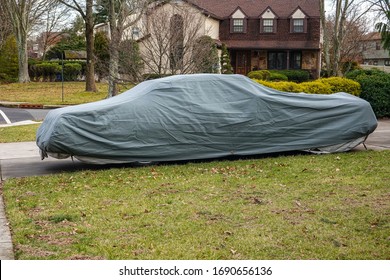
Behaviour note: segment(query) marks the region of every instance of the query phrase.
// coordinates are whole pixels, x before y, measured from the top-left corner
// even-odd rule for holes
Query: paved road
[[[5,124],[18,122],[25,121],[42,121],[50,110],[51,109],[28,109],[14,108],[4,107],[0,106],[0,125]]]

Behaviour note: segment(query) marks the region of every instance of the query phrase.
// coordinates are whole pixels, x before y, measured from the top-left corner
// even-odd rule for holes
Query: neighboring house
[[[168,2],[163,1],[150,7],[143,18],[132,29],[132,37],[138,37],[140,49],[140,53],[143,58],[144,66],[144,73],[157,74],[161,75],[170,74],[184,74],[196,72],[198,59],[210,52],[210,47],[206,50],[202,50],[202,46],[199,45],[199,39],[203,36],[208,36],[217,43],[219,36],[219,19],[209,13],[203,9],[193,4],[192,1],[183,1],[177,0]],[[214,68],[218,68],[217,64]]]
[[[41,58],[54,46],[58,43],[65,37],[69,36],[68,34],[61,32],[42,32],[36,39],[35,41],[31,42],[30,41],[29,50],[29,57],[34,58]]]
[[[246,75],[250,71],[260,69],[301,69],[309,71],[313,78],[318,78],[320,73],[322,32],[321,31],[319,0],[176,0],[155,2],[141,19],[124,35],[124,39],[131,39],[139,41],[140,51],[144,61],[144,73],[172,74],[189,73],[193,70],[189,65],[196,57],[192,51],[197,48],[195,44],[195,39],[206,35],[212,38],[218,46],[225,44],[228,48],[234,73]],[[95,31],[103,31],[109,35],[109,29],[107,24],[101,24],[96,27]]]
[[[366,35],[362,42],[362,59],[364,65],[383,66],[390,66],[390,58],[389,51],[384,49],[381,43],[381,34],[377,32],[373,32]]]
[[[168,4],[164,3],[154,8],[143,21],[148,22],[169,5],[172,13],[165,17],[165,21],[172,23],[166,27],[174,31],[172,24],[175,16],[184,19],[172,6],[183,6],[193,14],[197,12],[204,26],[199,30],[198,35],[208,35],[218,42],[226,44],[229,51],[234,72],[246,75],[250,70],[263,69],[300,69],[309,70],[314,79],[319,77],[321,58],[320,52],[321,44],[321,30],[319,0],[233,0],[229,1],[213,0],[175,0]],[[147,37],[143,37],[140,42],[142,51],[142,40],[147,40]],[[156,31],[150,30],[147,34]],[[166,66],[170,61],[165,61]]]
[[[230,52],[231,62],[235,73],[244,74],[256,69],[304,69],[310,71],[313,77],[318,77],[320,69],[320,53],[321,31],[319,0],[259,0],[255,1],[241,0],[229,1],[207,0],[194,0],[193,2],[210,13],[216,15],[220,20],[219,40],[226,44]]]

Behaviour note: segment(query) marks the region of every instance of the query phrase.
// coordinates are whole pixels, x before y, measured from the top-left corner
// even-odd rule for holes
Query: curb
[[[68,105],[52,105],[36,104],[21,102],[0,102],[0,106],[5,107],[13,108],[28,109],[53,109],[66,107],[68,106],[72,106],[72,104]]]
[[[6,217],[5,213],[3,197],[2,198],[2,193],[0,192],[0,243],[0,260],[14,260],[13,244],[12,242],[11,233],[9,228],[9,224]],[[1,181],[0,183],[0,189],[1,187]]]

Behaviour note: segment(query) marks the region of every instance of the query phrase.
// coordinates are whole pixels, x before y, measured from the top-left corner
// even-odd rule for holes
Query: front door
[[[236,54],[236,66],[235,73],[238,74],[246,75],[249,71],[250,67],[250,52],[246,51],[237,51]]]

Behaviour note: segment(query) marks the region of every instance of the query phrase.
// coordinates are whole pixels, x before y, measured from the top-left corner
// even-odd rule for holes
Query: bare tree
[[[364,22],[364,17],[373,5],[363,5],[364,0],[333,0],[333,14],[328,16],[325,12],[325,0],[320,0],[321,16],[321,22],[323,26],[324,34],[323,50],[326,69],[329,76],[342,76],[341,63],[345,57],[343,56],[349,51],[345,50],[352,47],[347,42],[351,43],[351,36],[349,28],[359,26]],[[356,42],[359,36],[352,41]]]
[[[144,11],[151,2],[156,2],[151,0],[107,0],[106,3],[108,6],[108,19],[110,30],[109,57],[110,55],[109,66],[109,77],[108,84],[109,82],[108,98],[117,95],[117,85],[119,78],[119,50],[125,31],[134,25],[142,16]]]
[[[163,6],[156,6],[149,10],[146,18],[143,22],[144,25],[142,29],[147,31],[140,43],[141,54],[145,67],[145,72],[158,75],[175,74],[182,74],[199,72],[200,67],[199,63],[205,61],[200,57],[210,55],[210,45],[206,44],[199,44],[200,37],[206,34],[204,20],[203,16],[196,9],[191,9],[184,5],[178,5],[174,3]]]
[[[72,15],[69,7],[62,5],[57,0],[49,4],[39,24],[37,24],[37,28],[42,31],[38,39],[38,42],[40,46],[40,50],[42,51],[42,59],[45,59],[47,51],[60,40],[64,32],[62,31],[68,22]]]
[[[5,7],[2,3],[0,6],[0,49],[1,49],[6,40],[12,33],[12,26],[10,18],[8,14],[5,9]]]
[[[4,10],[8,12],[8,16],[10,17],[13,29],[16,38],[18,53],[18,62],[19,66],[18,79],[20,83],[25,83],[30,81],[28,70],[28,62],[27,41],[28,35],[32,28],[41,18],[49,4],[55,0],[2,0],[1,4]]]
[[[326,68],[327,76],[331,76],[331,71],[330,64],[331,66],[330,57],[330,36],[327,21],[327,17],[325,5],[325,0],[320,0],[320,4],[321,22],[322,28],[324,32],[323,33],[323,43],[322,47],[325,64]]]
[[[94,66],[95,68],[94,47],[94,27],[95,25],[93,11],[94,0],[85,0],[85,4],[80,4],[78,0],[58,0],[59,2],[76,11],[80,14],[83,19],[85,23],[86,52],[87,52],[86,77],[86,91],[95,92],[97,91],[95,80],[95,71]]]
[[[338,65],[343,75],[350,70],[351,64],[350,62],[356,62],[362,60],[362,42],[366,37],[369,30],[368,17],[362,16],[360,11],[359,6],[355,6],[350,12],[348,19],[345,23],[345,28],[347,31],[341,42],[339,61]]]

